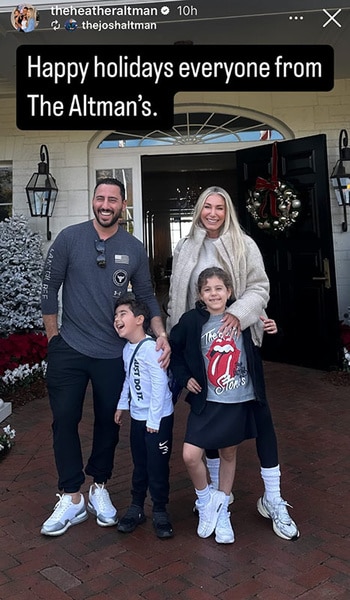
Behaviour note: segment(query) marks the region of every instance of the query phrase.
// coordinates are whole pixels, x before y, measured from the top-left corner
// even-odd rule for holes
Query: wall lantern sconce
[[[50,174],[49,163],[49,154],[46,145],[41,145],[40,150],[40,162],[38,165],[38,172],[32,175],[26,187],[26,193],[31,215],[33,217],[46,217],[47,221],[47,240],[51,240],[51,233],[49,229],[49,219],[52,215],[54,208],[58,192],[58,188],[54,177]]]
[[[347,215],[347,207],[350,203],[350,149],[348,146],[348,135],[346,129],[341,129],[339,137],[339,158],[334,167],[330,179],[335,191],[336,198],[339,205],[343,207],[344,220],[342,224],[342,231],[345,232],[348,230]]]

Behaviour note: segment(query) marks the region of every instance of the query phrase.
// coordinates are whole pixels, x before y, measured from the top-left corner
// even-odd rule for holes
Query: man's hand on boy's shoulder
[[[157,337],[156,342],[156,350],[162,350],[162,353],[158,361],[159,362],[161,367],[165,370],[167,369],[170,363],[171,348],[168,340],[166,336],[165,335],[161,335]]]

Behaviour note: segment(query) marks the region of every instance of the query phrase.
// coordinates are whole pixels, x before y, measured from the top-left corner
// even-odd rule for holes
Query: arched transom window
[[[117,131],[113,132],[103,139],[98,148],[112,148],[158,146],[172,146],[246,142],[254,142],[285,139],[282,133],[262,121],[239,115],[204,111],[202,112],[181,112],[174,115],[174,125],[169,131],[155,130],[147,133],[140,131],[127,132]]]

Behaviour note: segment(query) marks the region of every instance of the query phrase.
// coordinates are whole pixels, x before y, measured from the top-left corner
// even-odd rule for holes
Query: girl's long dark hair
[[[199,274],[197,282],[197,291],[199,295],[203,287],[206,283],[209,278],[216,277],[221,279],[227,289],[233,290],[233,286],[230,275],[224,270],[222,268],[213,266],[205,269]]]

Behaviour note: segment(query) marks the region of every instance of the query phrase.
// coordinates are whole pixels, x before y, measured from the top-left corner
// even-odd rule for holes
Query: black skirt
[[[233,446],[239,444],[246,439],[256,438],[257,434],[253,408],[256,400],[246,402],[230,404],[207,401],[204,409],[199,416],[191,411],[188,418],[185,439],[186,442],[204,449],[218,449]]]

